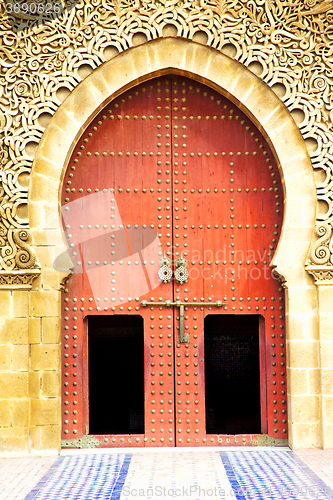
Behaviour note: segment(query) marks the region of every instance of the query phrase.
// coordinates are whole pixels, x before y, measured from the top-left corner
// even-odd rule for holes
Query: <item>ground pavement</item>
[[[198,448],[194,449],[175,449],[69,450],[63,451],[59,457],[38,457],[0,458],[0,500],[138,500],[179,499],[183,500],[230,499],[323,500],[333,500],[333,450],[310,450],[292,451],[287,448]]]

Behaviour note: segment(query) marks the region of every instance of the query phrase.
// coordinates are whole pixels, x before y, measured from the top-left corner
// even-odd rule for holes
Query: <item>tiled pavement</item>
[[[333,500],[333,450],[301,450],[294,453],[288,449],[260,448],[251,449],[237,448],[188,449],[165,450],[140,449],[72,451],[63,452],[59,458],[41,457],[7,458],[0,459],[0,500],[111,500],[169,499],[196,500],[215,499],[248,499],[305,500],[310,499]]]
[[[314,473],[320,478],[333,490],[333,450],[299,450],[296,452],[299,457],[307,466],[311,468]]]
[[[37,484],[52,465],[56,462],[57,458],[43,457],[26,457],[22,458],[0,458],[0,500],[23,500],[33,487]]]

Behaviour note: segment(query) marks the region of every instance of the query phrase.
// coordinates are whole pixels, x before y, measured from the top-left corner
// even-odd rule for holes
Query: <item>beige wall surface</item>
[[[180,6],[174,7],[172,25],[164,8],[157,5],[154,14],[132,11],[132,18],[140,22],[131,25],[124,11],[119,14],[117,35],[100,17],[101,28],[88,40],[76,38],[77,49],[62,52],[59,63],[45,67],[42,58],[29,54],[27,42],[21,41],[21,46],[8,59],[4,73],[6,82],[14,73],[21,86],[21,97],[6,83],[0,102],[0,158],[3,168],[2,223],[0,236],[3,240],[0,267],[0,453],[57,452],[60,447],[61,414],[60,311],[61,287],[66,275],[53,270],[53,260],[65,250],[60,224],[59,205],[61,186],[68,159],[78,137],[103,106],[126,89],[155,76],[172,72],[186,75],[210,86],[228,97],[248,115],[267,139],[279,165],[285,196],[283,232],[272,263],[286,287],[289,438],[291,448],[312,447],[333,448],[333,349],[332,314],[333,252],[331,219],[333,179],[329,161],[332,147],[330,89],[325,73],[324,53],[316,51],[322,56],[321,74],[312,62],[309,47],[321,46],[317,26],[324,32],[328,25],[326,14],[312,14],[309,6],[302,16],[308,39],[295,31],[287,7],[276,17],[269,18],[274,30],[261,32],[267,41],[266,45],[246,26],[246,6],[236,1],[244,9],[233,12],[213,10],[211,16],[216,22],[208,27],[205,11],[198,8],[187,25],[183,22],[191,14]],[[285,39],[278,40],[277,27],[284,30],[299,47],[301,59],[293,62]],[[30,74],[21,82],[10,58],[17,60],[16,53],[29,63]],[[63,21],[55,20],[52,25],[58,33],[69,27],[75,17],[66,14]],[[21,32],[31,33],[36,46],[41,46],[41,36],[22,19]],[[11,33],[12,25],[6,19],[1,21],[4,30]],[[45,43],[47,57],[51,60],[55,49]],[[294,7],[301,13],[305,3],[296,0]],[[26,102],[19,113],[15,102]],[[38,83],[30,88],[31,74]],[[27,228],[32,232],[28,240]]]
[[[29,291],[0,291],[0,298],[0,409],[0,452],[23,453],[44,450],[59,451],[61,417],[60,412],[60,313],[59,306],[60,292],[56,290],[40,290]]]

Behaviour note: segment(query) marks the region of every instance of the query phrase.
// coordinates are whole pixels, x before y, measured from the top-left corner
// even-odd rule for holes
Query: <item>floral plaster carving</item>
[[[90,72],[110,58],[136,44],[169,35],[192,39],[220,50],[249,68],[267,83],[279,96],[293,115],[308,146],[314,170],[319,173],[318,199],[325,209],[318,214],[317,241],[310,249],[309,271],[313,274],[323,267],[326,277],[331,280],[333,276],[333,241],[332,237],[333,205],[333,0],[100,0],[60,1],[61,13],[22,14],[24,0],[17,0],[16,14],[5,0],[0,5],[0,157],[2,184],[0,195],[0,269],[7,273],[17,270],[30,270],[36,266],[34,253],[27,243],[29,223],[26,214],[29,175],[35,151],[48,122],[66,96]]]

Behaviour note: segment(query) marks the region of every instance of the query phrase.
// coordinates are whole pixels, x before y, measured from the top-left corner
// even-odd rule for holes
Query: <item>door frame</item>
[[[260,401],[261,433],[266,435],[268,431],[267,404],[267,374],[268,366],[265,364],[267,363],[266,356],[265,328],[265,318],[260,315],[259,318],[259,364],[260,386]]]
[[[261,434],[266,435],[268,431],[267,408],[267,377],[266,354],[265,331],[265,318],[259,314],[259,326],[258,330],[259,350],[259,364],[260,386],[260,410],[261,430]],[[83,321],[83,381],[83,424],[86,434],[90,436],[89,429],[89,353],[89,341],[88,320],[89,316],[86,316]],[[133,434],[131,438],[135,439],[138,435]],[[205,365],[204,367],[204,381],[205,379]]]
[[[61,273],[53,268],[54,259],[67,249],[63,236],[60,211],[60,200],[63,178],[73,149],[82,132],[103,107],[124,91],[139,83],[160,75],[172,73],[184,75],[207,85],[229,98],[253,121],[268,142],[279,166],[284,189],[285,206],[283,227],[279,245],[271,265],[282,278],[286,290],[286,307],[289,313],[286,318],[287,343],[298,339],[302,328],[307,338],[307,322],[303,320],[303,327],[296,316],[299,310],[299,289],[305,287],[306,302],[301,313],[313,314],[312,298],[316,293],[316,287],[307,274],[304,267],[311,241],[316,213],[316,191],[311,162],[302,135],[288,110],[267,84],[241,64],[215,49],[180,38],[163,38],[127,50],[99,67],[77,86],[58,109],[45,131],[37,149],[30,178],[31,188],[29,192],[29,219],[37,258],[46,265],[41,277],[47,272],[50,288],[58,291],[70,274],[70,258]],[[37,245],[41,230],[45,232],[49,259],[45,258],[45,244]],[[288,368],[296,367],[294,359],[287,355]],[[293,444],[293,421],[289,421],[289,435]],[[299,235],[296,251],[293,235],[296,228]],[[289,392],[288,404],[291,408],[292,396]],[[295,422],[295,438],[297,443],[297,426]],[[47,185],[48,189],[40,189],[40,185]],[[61,364],[59,351],[59,374]],[[59,385],[59,398],[62,389]]]

